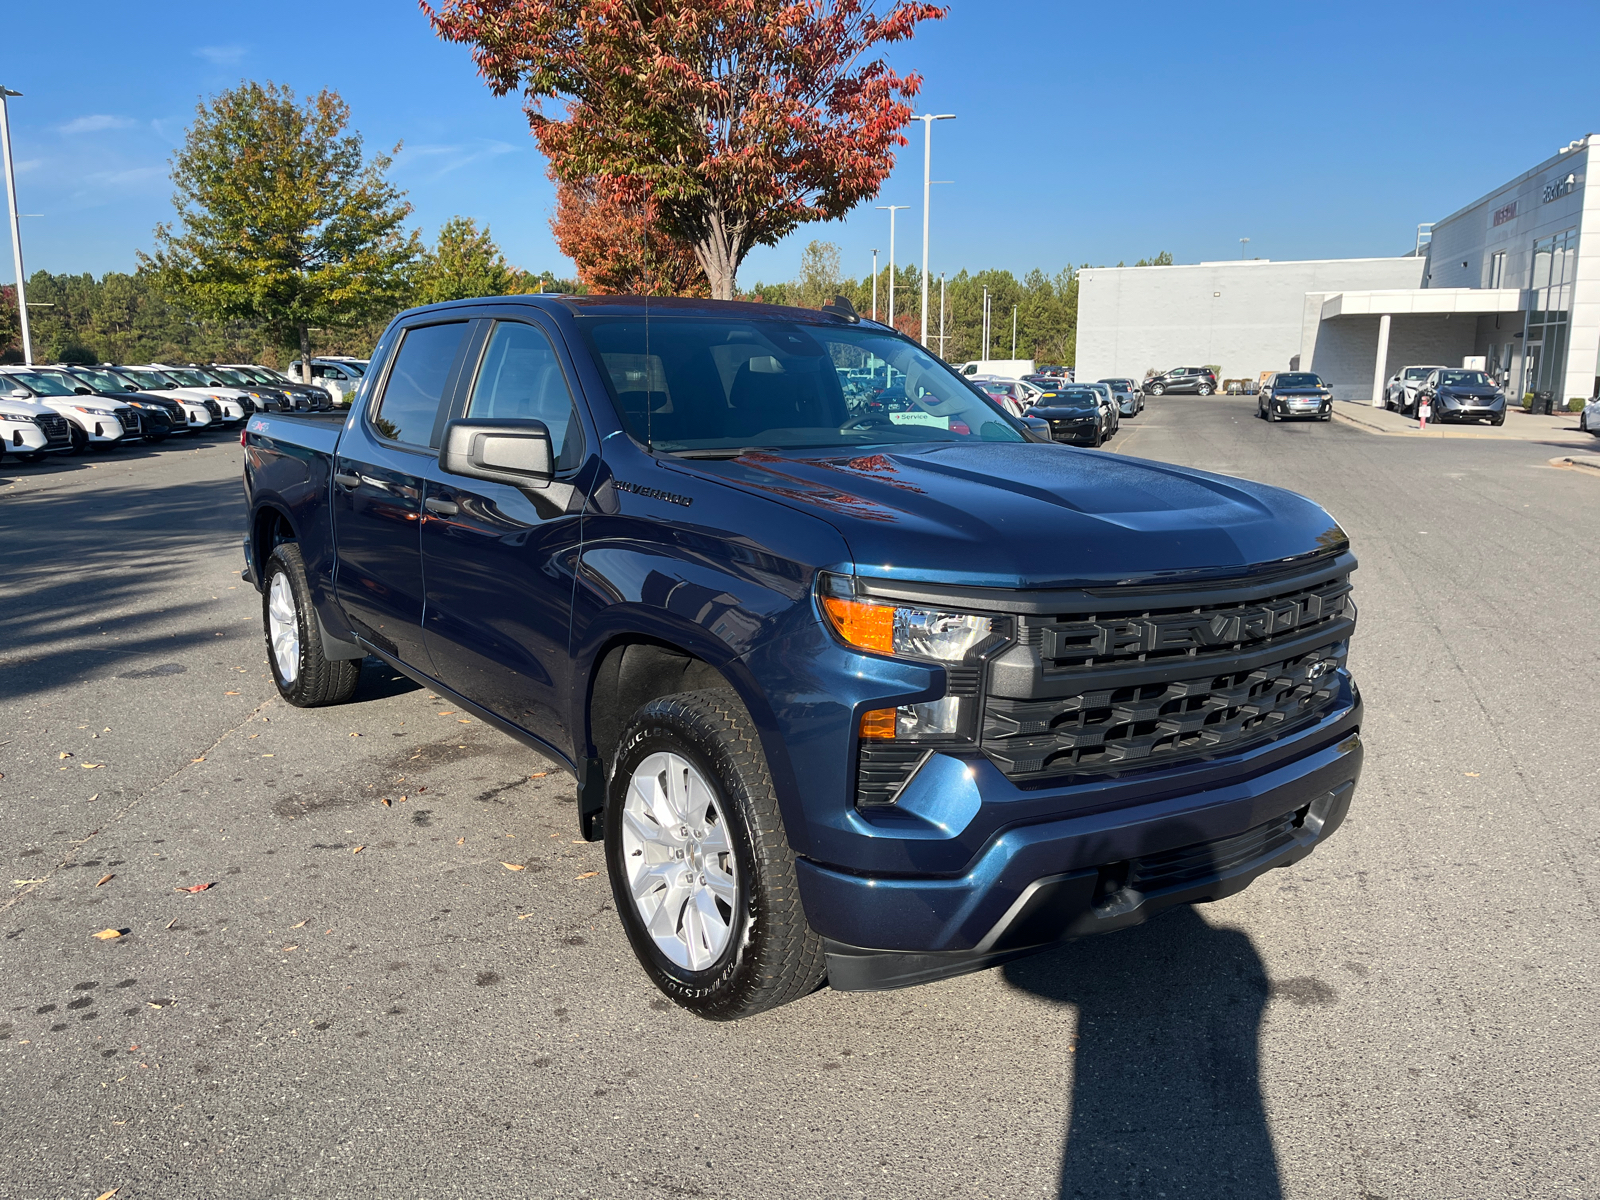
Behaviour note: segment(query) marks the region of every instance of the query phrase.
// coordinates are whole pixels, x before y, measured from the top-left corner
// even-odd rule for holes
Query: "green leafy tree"
[[[520,270],[509,265],[486,225],[481,231],[473,219],[456,215],[441,227],[435,246],[424,253],[416,274],[415,304],[428,304],[452,300],[516,294],[527,291],[538,291],[537,282]]]
[[[807,245],[801,257],[799,278],[795,282],[790,303],[810,308],[819,308],[841,293],[841,264],[839,247],[834,243],[815,240]]]
[[[1167,266],[1174,265],[1174,258],[1169,251],[1163,250],[1149,259],[1140,258],[1135,264],[1136,267],[1153,266]]]
[[[201,105],[172,166],[177,223],[156,228],[156,253],[139,258],[159,286],[183,308],[207,319],[244,319],[262,325],[283,344],[297,344],[309,374],[312,330],[349,329],[402,306],[411,289],[410,273],[422,250],[417,234],[402,227],[412,208],[385,176],[393,159],[382,153],[366,158],[360,133],[349,130],[349,106],[334,92],[325,90],[301,103],[289,87],[248,82]]]

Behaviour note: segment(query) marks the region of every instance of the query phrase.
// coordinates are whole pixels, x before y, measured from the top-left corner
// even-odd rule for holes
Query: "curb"
[[[1578,469],[1584,472],[1600,475],[1600,455],[1569,455],[1556,457],[1549,460],[1551,466],[1559,468],[1572,469]]]

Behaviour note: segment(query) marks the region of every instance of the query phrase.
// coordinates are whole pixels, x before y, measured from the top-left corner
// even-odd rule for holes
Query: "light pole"
[[[1011,358],[1014,362],[1016,358],[1017,340],[1017,322],[1018,306],[1014,305],[1013,312],[1013,326],[1012,349]]]
[[[877,206],[890,213],[889,281],[888,314],[890,327],[894,328],[896,274],[895,273],[895,213],[900,210],[909,209],[908,205],[891,206]]]
[[[871,250],[873,257],[872,280],[872,318],[875,323],[877,318],[878,276],[878,257],[879,251],[876,247]]]
[[[924,122],[925,134],[923,216],[920,343],[926,347],[928,340],[927,312],[929,295],[929,251],[931,167],[931,128],[933,121],[955,119],[954,114],[923,114],[912,118]]]
[[[986,363],[989,359],[991,315],[991,308],[989,292],[986,285],[983,290],[982,323],[982,358]]]
[[[19,97],[23,94],[0,84],[0,153],[3,153],[16,281],[16,295],[25,364],[32,366],[31,340],[26,301],[23,262],[20,240],[20,230],[10,138],[7,99],[11,97]]]
[[[1239,239],[1241,244],[1241,261],[1245,259],[1246,247],[1250,240],[1248,237],[1243,237]]]

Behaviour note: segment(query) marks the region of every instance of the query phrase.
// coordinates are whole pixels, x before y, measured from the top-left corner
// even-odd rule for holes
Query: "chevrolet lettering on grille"
[[[1331,596],[1314,594],[1274,604],[1212,613],[1184,614],[1063,623],[1044,628],[1042,652],[1046,659],[1087,656],[1097,659],[1129,657],[1152,653],[1208,649],[1260,641],[1292,632],[1300,627],[1338,614],[1344,607],[1344,592]]]

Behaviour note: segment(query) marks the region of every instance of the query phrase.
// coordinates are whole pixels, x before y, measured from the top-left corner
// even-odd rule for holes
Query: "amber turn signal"
[[[860,738],[867,740],[893,740],[896,735],[896,710],[892,708],[865,711],[862,715],[860,725]]]
[[[871,604],[836,596],[823,596],[822,607],[829,620],[844,641],[860,648],[884,654],[893,654],[894,608],[888,605]]]

